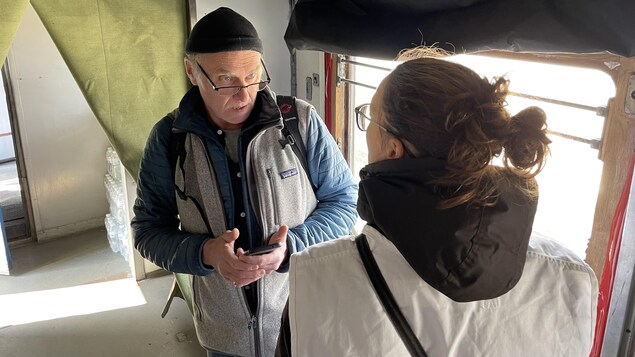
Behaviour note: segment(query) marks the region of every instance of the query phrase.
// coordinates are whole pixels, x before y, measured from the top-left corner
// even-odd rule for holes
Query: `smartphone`
[[[261,255],[269,253],[275,249],[281,247],[281,243],[278,242],[273,244],[256,247],[252,249],[245,252],[245,255],[254,256]]]

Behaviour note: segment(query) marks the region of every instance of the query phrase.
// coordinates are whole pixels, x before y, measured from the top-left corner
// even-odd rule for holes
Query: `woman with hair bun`
[[[314,246],[291,258],[289,303],[284,315],[277,354],[300,356],[407,356],[409,352],[379,299],[360,256],[359,241],[366,241],[396,304],[423,350],[430,356],[588,356],[592,346],[597,302],[597,280],[589,266],[572,252],[556,242],[530,237],[538,199],[538,188],[534,178],[542,169],[549,152],[545,113],[537,107],[530,107],[513,116],[505,108],[509,81],[503,77],[488,81],[462,65],[430,57],[427,50],[415,49],[402,53],[402,62],[382,81],[370,103],[356,107],[357,126],[367,134],[369,164],[360,171],[358,213],[367,223],[362,234]]]

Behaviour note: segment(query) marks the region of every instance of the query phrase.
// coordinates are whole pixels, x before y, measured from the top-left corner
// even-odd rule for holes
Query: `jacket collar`
[[[431,179],[443,173],[444,161],[430,158],[387,160],[368,165],[359,172],[362,179],[359,186],[358,211],[362,218],[385,235],[396,247],[421,278],[440,292],[456,301],[462,302],[494,298],[508,292],[519,281],[524,266],[527,248],[537,204],[504,182],[498,189],[500,195],[496,205],[489,207],[469,207],[465,205],[443,210],[436,208],[441,198],[434,185],[429,183]]]

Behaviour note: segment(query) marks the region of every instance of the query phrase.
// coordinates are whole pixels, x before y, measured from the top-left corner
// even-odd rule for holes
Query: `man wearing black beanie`
[[[135,246],[142,256],[169,271],[189,274],[193,293],[192,310],[199,341],[211,356],[273,356],[280,326],[281,313],[288,296],[288,260],[290,255],[312,245],[350,233],[356,218],[357,187],[339,149],[313,107],[301,100],[279,106],[275,95],[268,87],[270,80],[262,57],[263,45],[254,26],[245,17],[224,6],[198,20],[187,41],[184,62],[187,75],[193,86],[183,97],[178,108],[157,123],[149,136],[142,159],[138,179],[138,197],[134,206],[135,217],[132,222]],[[283,127],[297,120],[295,132]],[[263,254],[255,252],[268,245],[274,245]],[[297,148],[301,143],[305,149],[302,155]],[[296,110],[296,117],[288,116]]]

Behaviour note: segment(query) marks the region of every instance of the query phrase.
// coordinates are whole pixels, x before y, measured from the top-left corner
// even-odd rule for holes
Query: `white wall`
[[[296,96],[309,102],[315,107],[317,112],[324,119],[325,99],[325,82],[324,53],[320,51],[310,51],[298,50],[296,53],[296,67],[297,89]],[[315,73],[320,77],[317,85],[312,81],[309,90],[307,88],[307,78],[313,79]],[[312,91],[311,100],[307,96],[307,91]]]
[[[16,106],[34,215],[36,235],[39,240],[55,237],[103,225],[103,220],[108,208],[103,180],[106,168],[105,151],[109,143],[47,32],[30,4],[26,9],[9,54],[11,83],[14,89]]]

